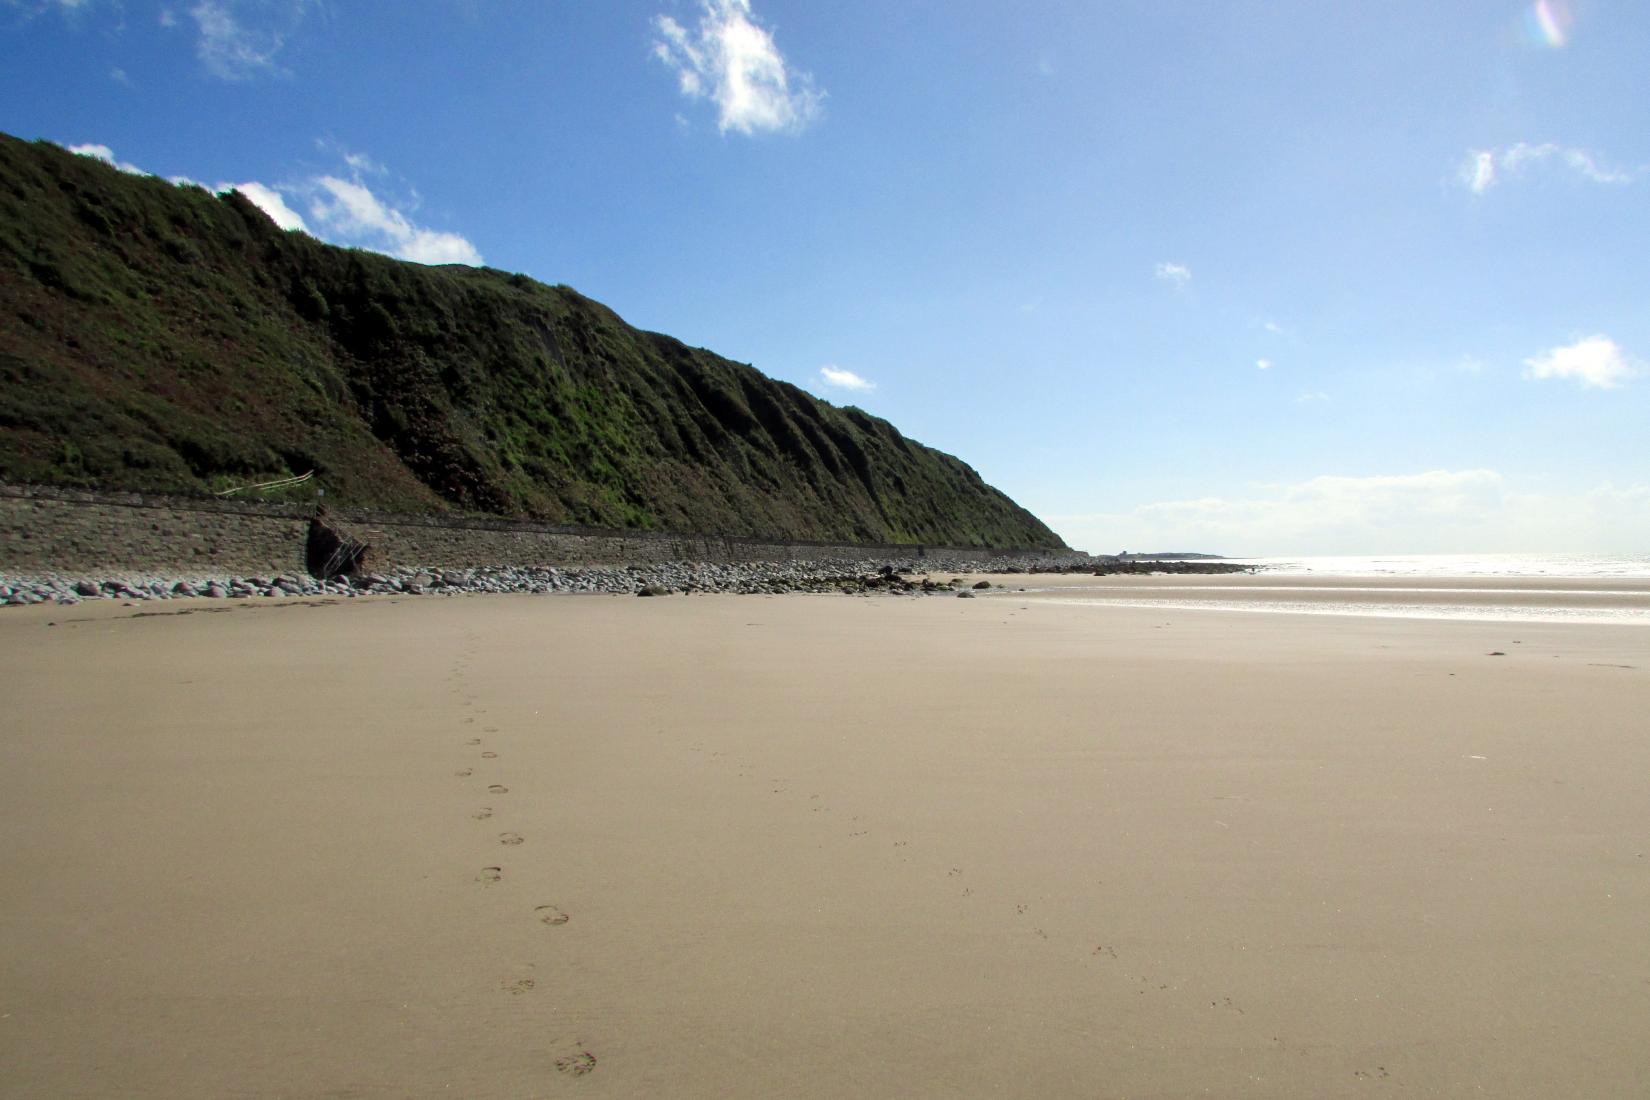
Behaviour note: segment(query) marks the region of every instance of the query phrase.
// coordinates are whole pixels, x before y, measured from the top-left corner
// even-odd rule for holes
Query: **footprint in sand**
[[[491,867],[485,867],[477,874],[477,880],[485,884],[492,884],[500,881],[502,876],[502,872],[500,867],[493,866]]]
[[[555,1065],[559,1071],[574,1076],[582,1076],[592,1072],[596,1067],[597,1061],[594,1055],[587,1051],[581,1050],[576,1054],[558,1058]]]
[[[467,768],[455,772],[455,775],[459,777],[470,777],[473,773],[473,769]]]
[[[488,787],[489,793],[499,794],[508,793],[508,787],[500,784],[493,784]]]
[[[483,741],[479,738],[472,738],[467,741],[468,746],[479,746]]]
[[[507,832],[499,834],[499,840],[501,844],[513,846],[524,843],[524,838],[518,834],[513,832]]]
[[[507,980],[501,983],[501,988],[513,995],[519,995],[531,991],[535,986],[535,980],[530,978],[523,978],[512,982]]]
[[[484,726],[484,732],[498,732],[499,727],[493,726]]]
[[[475,820],[485,820],[493,817],[493,811],[491,807],[482,807],[471,815]]]
[[[543,905],[535,908],[535,913],[539,920],[545,924],[555,926],[567,923],[571,919],[568,914],[555,905]]]
[[[485,751],[480,755],[484,759],[493,759],[497,758],[497,753],[493,751]]]

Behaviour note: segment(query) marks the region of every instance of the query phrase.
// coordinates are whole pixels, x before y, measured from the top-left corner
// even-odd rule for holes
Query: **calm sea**
[[[1412,555],[1276,557],[1231,560],[1260,567],[1254,575],[1162,578],[1128,577],[1075,589],[1048,588],[1041,595],[1056,602],[1173,609],[1394,618],[1456,619],[1515,622],[1578,622],[1650,626],[1650,556],[1554,555],[1504,555]]]
[[[1233,560],[1265,566],[1268,573],[1349,577],[1385,577],[1389,576],[1446,577],[1650,578],[1650,556],[1495,554],[1481,555],[1426,555],[1328,556],[1272,557]]]

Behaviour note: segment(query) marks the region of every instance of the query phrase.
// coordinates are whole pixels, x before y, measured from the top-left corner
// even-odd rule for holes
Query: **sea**
[[[1601,555],[1479,554],[1430,554],[1424,555],[1327,556],[1241,558],[1227,560],[1259,566],[1269,573],[1337,577],[1483,577],[1587,579],[1612,577],[1650,579],[1650,554],[1630,556]]]
[[[1283,614],[1515,622],[1549,622],[1650,627],[1650,556],[1494,554],[1264,557],[1222,560],[1256,567],[1253,575],[1122,577],[1078,590],[1045,589],[1042,598],[1061,603],[1261,614]]]

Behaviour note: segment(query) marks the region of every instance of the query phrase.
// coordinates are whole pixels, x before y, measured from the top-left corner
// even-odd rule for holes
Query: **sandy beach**
[[[1650,1085],[1650,798],[1650,629],[1634,623],[1454,621],[1127,605],[1114,578],[1036,578],[1040,592],[991,591],[978,597],[484,597],[37,606],[0,613],[7,718],[0,730],[0,1094],[10,1097],[1069,1096],[1077,1097],[1642,1096]],[[1504,585],[1503,604],[1537,607],[1552,585]]]

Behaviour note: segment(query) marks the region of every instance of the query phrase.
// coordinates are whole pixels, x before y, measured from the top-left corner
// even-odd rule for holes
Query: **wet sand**
[[[1650,627],[1650,580],[1642,578],[1448,577],[1387,576],[1348,577],[1260,572],[1256,574],[1094,576],[1049,574],[1014,577],[1012,587],[1043,601],[1094,607],[1099,605],[1298,614],[1352,614],[1410,618],[1445,618],[1523,622],[1589,622]],[[1000,584],[1004,577],[984,578]]]
[[[0,1094],[23,1097],[446,1096],[1637,1096],[1650,1080],[1650,799],[1650,631],[1638,626],[1417,620],[1085,606],[1003,591],[979,598],[529,597],[35,607],[0,613],[7,718],[0,730]]]

